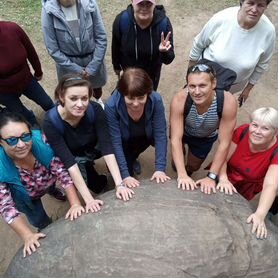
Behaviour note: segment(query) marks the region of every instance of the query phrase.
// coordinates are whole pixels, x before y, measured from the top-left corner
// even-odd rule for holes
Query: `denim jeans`
[[[25,214],[30,224],[37,228],[41,230],[47,226],[52,223],[52,222],[51,218],[47,215],[42,204],[42,203],[41,199],[34,199],[36,200],[32,200],[32,202],[33,208],[29,208],[27,205],[18,207],[19,211]]]
[[[132,140],[128,141],[124,141],[122,142],[123,146],[123,150],[128,168],[129,174],[134,177],[133,164],[140,154],[146,150],[150,145],[154,146],[154,142],[151,141],[146,138],[141,138],[141,140],[137,140],[133,141]]]
[[[34,76],[28,85],[22,92],[14,93],[10,93],[0,92],[0,104],[4,105],[8,110],[12,112],[16,112],[22,114],[31,125],[38,124],[35,116],[32,110],[27,109],[20,100],[20,96],[23,94],[28,98],[34,101],[34,102],[42,107],[44,111],[51,109],[54,105],[52,100],[45,91],[36,79],[35,80]]]

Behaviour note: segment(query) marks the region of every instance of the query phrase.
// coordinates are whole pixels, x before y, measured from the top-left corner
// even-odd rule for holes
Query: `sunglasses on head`
[[[215,73],[212,68],[205,64],[197,64],[193,66],[192,66],[189,71],[189,73],[199,72],[203,72],[210,73],[214,76],[215,76]]]
[[[32,134],[31,133],[27,133],[25,134],[24,134],[18,137],[13,137],[7,138],[5,139],[1,137],[1,140],[5,141],[9,146],[16,146],[18,143],[19,139],[23,142],[25,143],[31,141],[32,137]]]

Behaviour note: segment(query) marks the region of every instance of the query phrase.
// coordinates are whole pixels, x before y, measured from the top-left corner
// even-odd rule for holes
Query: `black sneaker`
[[[61,201],[65,201],[67,200],[66,195],[62,190],[56,187],[55,187],[49,191],[48,190],[48,194],[56,199]]]

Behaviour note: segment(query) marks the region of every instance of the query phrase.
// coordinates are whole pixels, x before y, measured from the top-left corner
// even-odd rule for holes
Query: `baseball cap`
[[[136,5],[144,1],[147,1],[145,0],[133,0],[133,3]],[[146,0],[148,1],[152,3],[152,4],[156,4],[156,1],[154,0]]]

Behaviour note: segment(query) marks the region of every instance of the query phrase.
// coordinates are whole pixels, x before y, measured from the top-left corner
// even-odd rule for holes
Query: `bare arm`
[[[224,104],[223,108],[222,117],[220,121],[219,130],[218,140],[219,144],[214,155],[212,163],[209,172],[213,173],[216,175],[218,175],[223,164],[226,160],[228,153],[230,144],[232,139],[232,135],[236,124],[237,104],[235,97],[228,92],[224,92]],[[210,177],[206,177],[197,181],[196,180],[196,184],[200,185],[201,191],[206,194],[210,194],[211,192],[216,193],[216,180],[212,180]]]
[[[218,175],[223,164],[226,160],[229,150],[230,142],[231,144],[233,132],[236,125],[237,107],[237,103],[235,97],[228,92],[224,92],[225,96],[222,117],[220,122],[218,139],[219,143],[210,168],[210,171]]]
[[[182,139],[184,131],[184,105],[187,94],[184,89],[176,94],[173,98],[170,105],[170,129],[171,139],[170,137],[171,147],[172,157],[175,164],[177,170],[178,176],[187,176],[184,162],[183,149],[183,144]]]
[[[263,187],[256,212],[255,213],[250,215],[247,220],[248,224],[249,223],[253,222],[252,233],[256,233],[257,238],[266,238],[267,236],[267,230],[265,226],[264,220],[268,212],[271,207],[276,196],[278,192],[278,165],[270,165],[264,180]]]
[[[95,200],[91,194],[82,176],[77,164],[75,164],[69,168],[68,171],[72,179],[74,184],[84,200],[86,204],[86,211],[87,213],[90,209],[93,212],[99,211],[100,210],[100,206],[104,203],[103,202],[99,200]]]
[[[33,251],[34,253],[38,247],[40,247],[39,239],[45,237],[45,234],[41,233],[36,233],[32,232],[30,228],[28,226],[23,217],[19,215],[19,216],[14,219],[10,225],[11,228],[24,240],[23,257],[26,257],[26,255],[31,255]]]
[[[170,107],[170,121],[171,147],[172,157],[176,167],[177,171],[178,179],[177,177],[178,184],[178,188],[182,188],[183,190],[187,189],[187,190],[191,189],[192,190],[196,188],[196,184],[188,175],[185,168],[183,149],[183,142],[182,140],[184,132],[184,106],[186,98],[188,93],[187,93],[186,89],[183,89],[173,97]]]

